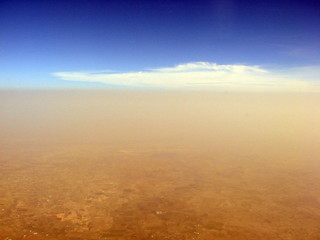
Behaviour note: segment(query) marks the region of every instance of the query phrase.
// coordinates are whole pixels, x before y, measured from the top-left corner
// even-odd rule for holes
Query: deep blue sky
[[[203,61],[224,64],[241,64],[258,65],[274,68],[320,65],[320,1],[272,1],[227,0],[205,1],[118,1],[84,1],[32,0],[28,1],[0,0],[0,87],[27,87],[82,86],[84,83],[65,82],[52,76],[51,72],[112,70],[121,71],[137,71],[149,68],[166,67],[182,63]]]

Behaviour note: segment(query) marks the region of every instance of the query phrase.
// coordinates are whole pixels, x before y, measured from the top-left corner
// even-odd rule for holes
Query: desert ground
[[[258,93],[167,92],[155,91],[46,91],[42,90],[6,91],[2,90],[0,97],[0,240],[82,240],[99,239],[122,240],[126,239],[219,240],[320,240],[320,98],[318,94]]]

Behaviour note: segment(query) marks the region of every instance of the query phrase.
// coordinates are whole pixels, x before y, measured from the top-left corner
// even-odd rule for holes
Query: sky
[[[0,0],[0,88],[122,88],[157,89],[188,89],[286,91],[320,91],[320,1],[283,1],[279,0],[259,1],[248,0],[174,1],[157,0],[151,1],[131,1],[119,0],[115,1],[81,0],[74,1]]]

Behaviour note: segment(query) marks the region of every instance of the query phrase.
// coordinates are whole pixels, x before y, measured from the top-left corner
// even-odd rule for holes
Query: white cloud
[[[159,68],[136,72],[115,73],[109,72],[55,72],[53,75],[63,80],[71,81],[98,82],[112,85],[136,87],[147,87],[169,89],[201,89],[247,91],[320,91],[320,76],[316,74],[318,76],[317,81],[310,79],[306,73],[305,68],[299,72],[299,68],[295,68],[291,73],[287,71],[277,72],[271,72],[257,66],[243,65],[220,65],[215,63],[203,62],[190,62],[192,63],[180,64],[174,67]]]
[[[191,63],[180,64],[174,67],[168,68],[164,68],[152,69],[153,71],[162,72],[182,72],[197,71],[210,70],[215,71],[236,72],[250,71],[257,72],[267,72],[257,66],[236,65],[219,65],[215,63],[203,62],[193,62]]]

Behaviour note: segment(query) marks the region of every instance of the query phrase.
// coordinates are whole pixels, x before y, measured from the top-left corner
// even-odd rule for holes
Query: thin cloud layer
[[[267,71],[258,66],[242,65],[220,65],[215,63],[203,62],[192,62],[190,63],[180,64],[173,67],[159,68],[136,72],[113,73],[109,72],[55,72],[53,75],[63,80],[71,81],[92,82],[104,83],[110,85],[114,85],[127,87],[173,89],[192,89],[248,91],[319,91],[320,87],[319,82],[320,78],[314,79],[310,79],[304,70],[297,68],[293,72],[283,71],[280,73]],[[311,72],[317,68],[313,67],[308,71]]]
[[[191,62],[193,63],[188,63],[176,65],[175,67],[167,68],[162,68],[152,69],[153,71],[160,72],[180,72],[201,71],[208,70],[215,71],[236,72],[252,71],[255,72],[267,72],[257,66],[236,65],[219,65],[215,63],[203,62]]]

